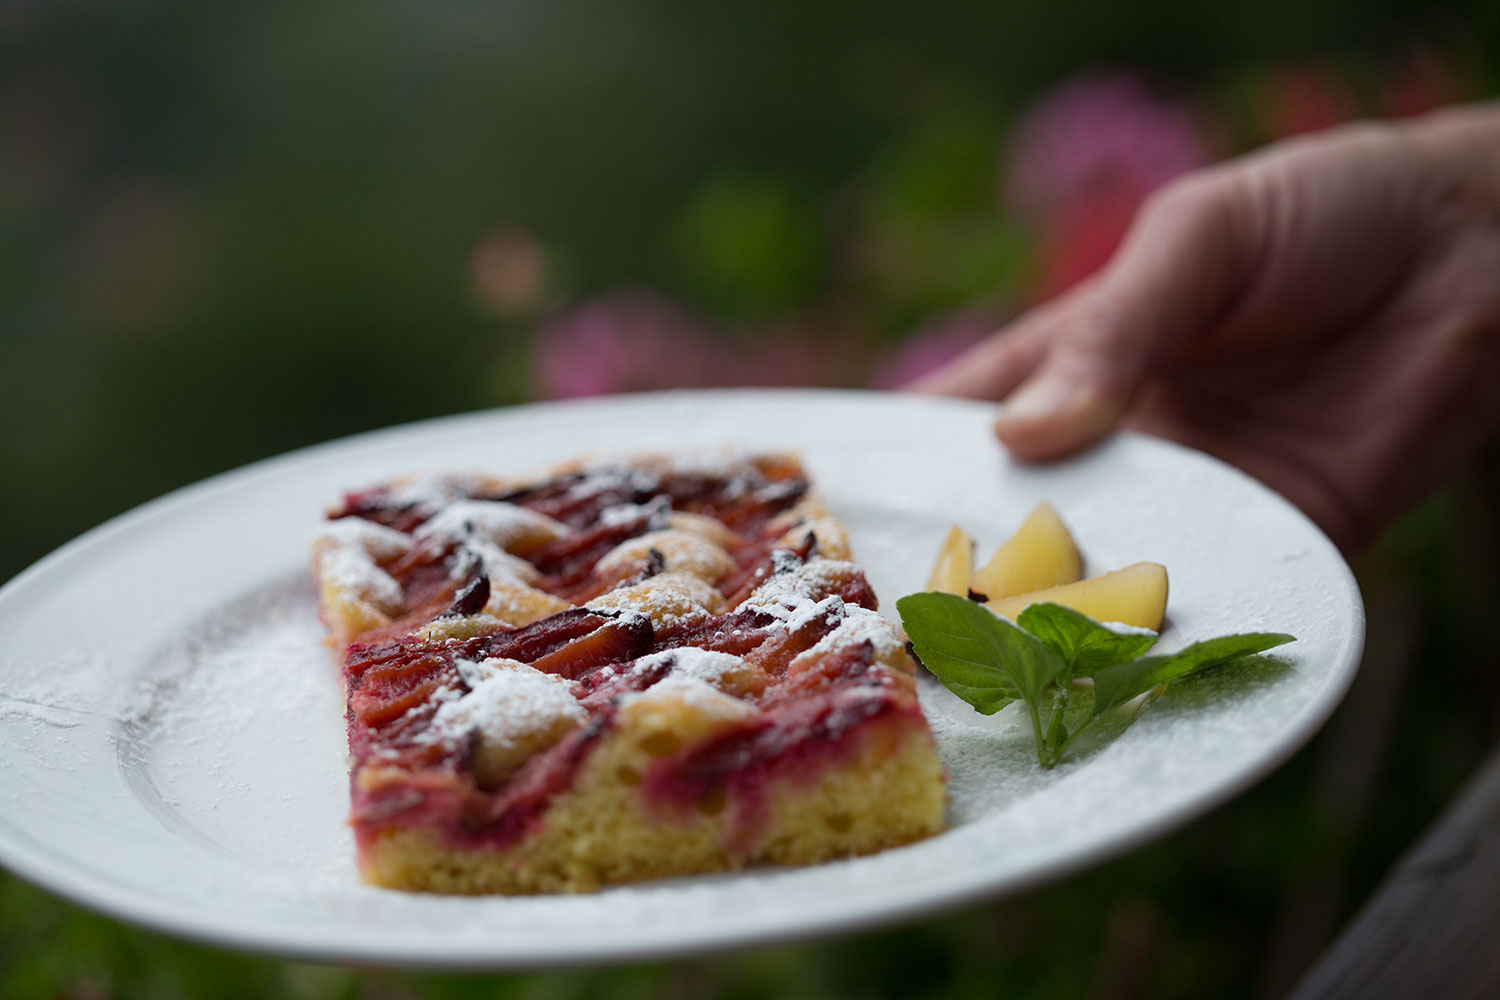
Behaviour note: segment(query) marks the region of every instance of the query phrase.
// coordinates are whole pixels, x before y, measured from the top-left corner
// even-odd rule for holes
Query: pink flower
[[[1138,206],[1155,188],[1209,161],[1208,149],[1190,113],[1183,107],[1156,97],[1140,80],[1121,74],[1090,74],[1070,80],[1041,98],[1016,126],[1011,139],[1012,160],[1009,176],[1009,200],[1015,209],[1041,223],[1041,277],[1036,297],[1045,299],[1075,284],[1104,265],[1124,238]]]
[[[533,345],[534,393],[542,398],[569,398],[633,391],[723,384],[728,367],[724,350],[705,330],[673,303],[649,293],[624,292],[582,305],[545,324],[536,332]]]
[[[812,386],[848,383],[853,370],[858,368],[863,346],[856,335],[829,317],[793,315],[741,338],[741,349],[736,352],[733,384],[748,386]]]
[[[658,389],[719,386],[775,386],[844,384],[861,353],[860,346],[843,330],[804,316],[791,316],[771,326],[729,333],[712,329],[694,320],[684,309],[657,295],[644,292],[617,292],[566,312],[538,329],[533,338],[533,395],[542,398],[566,398]]]
[[[1046,219],[1101,188],[1134,192],[1139,198],[1175,177],[1208,162],[1208,152],[1192,117],[1184,107],[1156,98],[1140,80],[1121,74],[1088,74],[1068,81],[1042,97],[1016,126],[1012,136],[1008,193],[1011,204],[1021,212]]]
[[[920,328],[884,355],[871,378],[871,383],[875,388],[886,389],[898,388],[934,371],[956,358],[999,327],[998,319],[991,310],[972,308],[945,316]]]
[[[1081,197],[1062,211],[1042,239],[1040,249],[1040,276],[1036,289],[1037,300],[1045,300],[1063,292],[1102,268],[1110,259],[1126,237],[1145,193],[1131,188],[1103,188]]]

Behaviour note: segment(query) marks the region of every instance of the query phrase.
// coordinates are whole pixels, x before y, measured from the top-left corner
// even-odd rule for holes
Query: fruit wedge
[[[927,590],[966,596],[973,567],[975,542],[956,524],[951,526],[940,550],[927,584]]]
[[[1070,533],[1050,504],[1043,502],[1036,506],[1012,537],[998,549],[984,566],[974,572],[967,588],[993,601],[1078,581],[1081,575],[1081,558]]]
[[[1160,631],[1169,591],[1167,573],[1162,565],[1150,562],[1138,562],[1125,568],[1077,582],[987,602],[989,609],[1013,621],[1030,604],[1042,602],[1052,602],[1071,608],[1100,621],[1120,623]]]

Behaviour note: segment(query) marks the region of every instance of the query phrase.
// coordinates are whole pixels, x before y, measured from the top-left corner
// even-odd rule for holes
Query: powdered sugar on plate
[[[340,828],[347,804],[341,686],[338,669],[322,637],[310,581],[302,573],[268,584],[200,619],[154,653],[137,679],[122,710],[117,749],[121,772],[139,799],[165,827],[198,844],[271,863],[271,870],[290,878],[347,878],[351,868],[347,833]],[[295,815],[311,809],[333,825],[314,829]],[[253,830],[240,817],[251,814],[263,817]],[[285,807],[293,798],[301,804],[294,814]]]

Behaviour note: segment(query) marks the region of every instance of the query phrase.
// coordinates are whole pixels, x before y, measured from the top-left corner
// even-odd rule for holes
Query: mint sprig
[[[1014,701],[1025,703],[1036,739],[1039,764],[1053,767],[1081,732],[1114,709],[1158,688],[1295,640],[1285,633],[1252,633],[1226,636],[1200,642],[1168,655],[1145,655],[1158,639],[1153,631],[1118,633],[1076,611],[1053,603],[1033,604],[1022,612],[1014,625],[971,600],[944,593],[918,593],[901,598],[896,604],[916,656],[947,688],[982,714],[992,714]],[[1093,700],[1084,717],[1069,730],[1074,679],[1092,678]]]

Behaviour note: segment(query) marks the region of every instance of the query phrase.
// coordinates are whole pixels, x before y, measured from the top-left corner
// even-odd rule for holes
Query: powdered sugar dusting
[[[642,628],[647,623],[651,621],[650,615],[640,611],[628,609],[616,609],[613,616],[617,622],[627,627],[634,628]]]
[[[745,718],[758,714],[759,709],[747,702],[724,693],[700,678],[683,673],[674,673],[643,691],[627,694],[620,698],[619,704],[622,711],[634,705],[655,705],[671,703],[681,704],[703,714],[720,718],[733,719]]]
[[[755,471],[749,462],[754,455],[744,448],[730,447],[699,447],[676,450],[670,453],[660,452],[632,452],[598,455],[583,462],[580,469],[589,474],[638,472],[648,475],[665,475],[702,476],[708,478],[729,479]]]
[[[712,614],[722,603],[722,595],[703,579],[684,573],[667,572],[651,578],[641,583],[609,591],[592,600],[588,607],[608,610],[615,609],[647,614],[658,629],[671,627]]]
[[[533,565],[520,557],[506,551],[491,540],[471,537],[464,541],[460,557],[453,560],[452,575],[456,577],[466,577],[477,564],[488,577],[492,588],[510,585],[530,586],[540,578],[540,574]]]
[[[632,524],[644,519],[653,530],[666,526],[671,516],[670,498],[662,495],[646,503],[623,503],[611,505],[602,509],[597,516],[597,524],[606,527],[616,527]]]
[[[796,632],[820,618],[836,619],[844,613],[845,602],[835,594],[816,601],[804,598],[790,610],[790,615],[786,618],[785,625],[789,632]]]
[[[507,486],[506,481],[476,472],[444,472],[440,473],[418,473],[402,477],[385,486],[385,499],[393,506],[412,509],[425,516],[430,514],[457,499],[502,490]]]
[[[568,528],[557,520],[509,502],[461,499],[448,504],[416,529],[414,536],[422,542],[452,543],[461,542],[468,537],[476,536],[508,550],[521,543],[545,541],[560,537],[568,532]]]
[[[684,572],[711,582],[719,581],[735,570],[735,563],[722,548],[698,535],[673,529],[650,532],[624,541],[602,557],[596,565],[595,572],[605,577],[630,571],[649,562],[653,550],[662,556],[665,569],[670,572]]]
[[[738,534],[721,521],[705,515],[684,511],[670,511],[665,517],[666,525],[675,530],[697,535],[722,547],[732,546],[739,538]]]
[[[585,499],[605,492],[648,493],[660,487],[657,479],[637,469],[628,468],[615,464],[586,467],[582,471],[584,477],[567,488],[566,495],[573,499]]]
[[[648,655],[637,660],[633,669],[643,671],[666,665],[672,669],[672,676],[685,676],[694,678],[717,688],[722,686],[726,677],[747,669],[747,664],[743,658],[727,653],[691,647],[683,647]]]
[[[843,617],[837,626],[803,655],[812,656],[830,653],[843,648],[868,642],[873,646],[875,660],[879,660],[897,655],[904,648],[904,639],[901,631],[896,624],[878,613],[859,606],[842,602]]]
[[[681,475],[693,475],[711,478],[730,479],[747,473],[751,455],[743,449],[729,448],[713,448],[709,449],[687,449],[659,458],[670,472]]]
[[[853,563],[815,557],[788,571],[775,573],[757,588],[744,603],[746,607],[765,612],[784,620],[789,619],[810,602],[822,599],[838,588],[841,583],[858,573],[858,569]]]
[[[318,566],[323,580],[342,592],[368,602],[388,614],[398,611],[404,599],[404,590],[395,579],[379,567],[364,550],[348,547],[327,549],[319,558]]]
[[[411,549],[411,540],[401,532],[358,517],[347,517],[326,523],[314,540],[319,576],[326,583],[340,591],[365,601],[388,613],[396,613],[405,598],[400,584],[377,563],[399,557]]]
[[[477,663],[460,661],[459,671],[471,688],[467,693],[440,706],[426,735],[430,740],[457,740],[477,729],[483,741],[504,747],[511,747],[532,736],[551,730],[561,722],[580,724],[587,719],[587,712],[572,694],[567,681],[513,660],[494,658]]]
[[[402,532],[360,517],[350,516],[327,522],[322,526],[314,540],[314,545],[327,544],[343,548],[356,548],[363,551],[375,560],[388,561],[407,553],[412,545],[411,539]]]
[[[1130,636],[1157,636],[1158,632],[1149,628],[1141,627],[1119,622],[1106,622],[1099,622],[1105,628],[1119,635]]]

